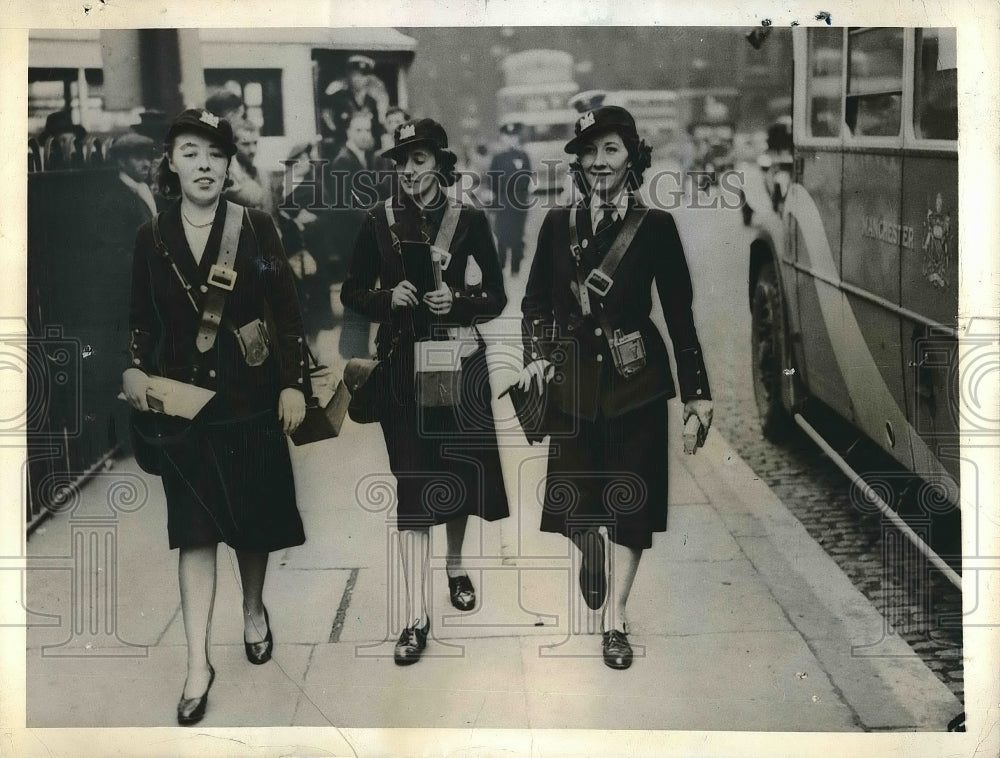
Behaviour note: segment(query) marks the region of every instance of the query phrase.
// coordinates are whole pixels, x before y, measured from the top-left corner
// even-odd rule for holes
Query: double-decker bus
[[[959,476],[958,397],[958,293],[959,289],[956,41],[954,28],[826,28],[794,29],[793,144],[792,180],[781,214],[764,217],[750,246],[749,281],[755,395],[765,435],[777,439],[796,422],[815,438],[819,435],[801,412],[808,401],[819,401],[935,490],[941,500],[957,509]]]
[[[535,192],[558,191],[565,182],[567,165],[562,147],[572,134],[572,126],[577,114],[569,105],[570,98],[579,90],[573,78],[573,57],[565,51],[541,49],[533,49],[510,54],[501,62],[505,85],[497,94],[497,110],[500,124],[517,121],[523,125],[522,146],[530,158],[536,181]]]
[[[638,131],[654,149],[669,145],[677,139],[678,121],[678,94],[671,90],[620,90],[608,92],[603,102],[604,105],[617,105],[629,111],[635,119]]]

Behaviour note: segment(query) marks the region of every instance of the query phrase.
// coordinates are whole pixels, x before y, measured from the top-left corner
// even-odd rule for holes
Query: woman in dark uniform
[[[584,197],[574,207],[550,210],[542,224],[522,306],[526,361],[519,386],[551,380],[547,388],[554,408],[550,421],[559,436],[550,451],[541,530],[566,534],[581,551],[580,587],[589,608],[602,609],[603,657],[609,667],[623,669],[632,663],[625,607],[643,550],[651,546],[653,533],[665,531],[667,512],[667,401],[676,394],[666,347],[651,319],[651,286],[655,282],[672,342],[686,421],[694,414],[706,432],[712,421],[712,403],[702,353],[692,317],[692,287],[682,245],[670,213],[645,208],[634,195],[650,162],[650,149],[639,138],[632,115],[612,105],[587,112],[576,123],[575,136],[564,149],[577,157],[570,169]],[[603,528],[613,547],[606,576]]]
[[[217,544],[222,541],[236,550],[243,590],[244,640],[247,658],[256,665],[269,661],[274,643],[262,594],[269,552],[304,543],[285,435],[293,431],[304,418],[308,376],[305,372],[302,326],[292,277],[273,222],[266,214],[220,201],[235,147],[229,123],[203,110],[185,110],[171,123],[157,177],[163,194],[181,200],[139,229],[134,252],[130,322],[130,365],[123,375],[124,394],[134,408],[148,413],[147,392],[156,375],[210,389],[217,393],[191,423],[163,414],[151,417],[162,437],[154,455],[167,500],[169,545],[179,549],[179,580],[184,624],[188,646],[187,677],[176,714],[179,724],[194,724],[203,717],[215,672],[209,660],[210,625],[215,593]],[[222,250],[227,238],[234,240],[235,258]]]
[[[394,651],[395,662],[401,665],[417,662],[425,646],[430,624],[428,612],[429,527],[446,524],[448,578],[451,603],[460,610],[471,610],[475,604],[475,589],[461,563],[462,547],[468,516],[474,515],[490,521],[508,516],[508,506],[498,454],[484,344],[477,329],[463,339],[468,354],[463,357],[460,406],[419,407],[415,394],[415,342],[448,339],[450,330],[472,327],[499,315],[506,303],[501,271],[485,213],[446,196],[442,187],[454,184],[456,155],[449,150],[446,131],[434,120],[422,119],[397,127],[394,147],[383,153],[396,162],[398,186],[388,200],[368,212],[358,236],[342,296],[343,304],[379,323],[376,354],[389,365],[387,386],[380,399],[380,417],[391,468],[397,479],[397,516],[403,569],[407,587],[407,622]],[[400,245],[408,241],[442,243],[441,229],[454,229],[442,287],[420,295],[404,271]],[[482,286],[466,287],[466,269],[473,260],[482,271]]]

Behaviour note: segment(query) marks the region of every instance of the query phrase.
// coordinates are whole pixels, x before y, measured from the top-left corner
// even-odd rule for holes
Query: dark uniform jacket
[[[498,153],[493,157],[489,168],[491,185],[496,195],[496,200],[503,210],[519,210],[526,213],[530,187],[532,166],[529,157],[523,150],[512,148]]]
[[[522,306],[525,364],[542,357],[552,361],[557,371],[548,388],[557,407],[567,413],[594,421],[600,415],[611,418],[635,409],[656,398],[676,396],[668,355],[663,339],[649,317],[652,305],[651,285],[655,282],[672,342],[682,400],[711,399],[703,357],[692,317],[692,287],[682,245],[671,214],[650,209],[614,275],[614,283],[604,299],[591,292],[592,314],[585,319],[576,295],[577,275],[569,237],[569,208],[551,209],[542,224]],[[648,364],[627,380],[617,373],[597,312],[602,303],[609,327],[627,333],[639,330],[645,344]],[[577,221],[583,277],[599,264],[624,222],[620,219],[595,238],[592,232],[589,207],[583,202],[578,206]],[[637,212],[634,197],[630,202],[628,214]]]
[[[222,318],[214,346],[202,356],[195,347],[203,295],[213,285],[205,283],[211,267],[217,260],[225,217],[226,203],[221,200],[201,263],[196,263],[187,243],[182,226],[179,201],[160,215],[160,233],[173,261],[192,288],[200,312],[194,310],[170,265],[154,245],[151,222],[143,225],[137,234],[133,263],[130,320],[129,367],[216,390],[217,395],[203,413],[211,419],[236,419],[277,407],[278,396],[284,387],[301,389],[308,399],[311,392],[301,318],[292,275],[271,217],[252,208],[245,211],[234,268],[237,275],[234,288],[226,297]],[[250,368],[245,361],[232,330],[259,318],[267,322],[270,335],[270,355],[262,365]]]
[[[365,315],[380,324],[377,335],[378,355],[384,359],[397,335],[408,341],[427,339],[436,327],[469,326],[499,316],[507,301],[493,239],[484,211],[463,205],[450,250],[452,257],[442,279],[454,291],[451,313],[437,320],[423,304],[414,309],[391,309],[391,290],[405,278],[401,255],[393,246],[384,206],[381,202],[367,213],[357,238],[347,278],[342,288],[342,300],[345,306]],[[444,214],[444,206],[425,212],[426,220],[422,222],[420,212],[409,198],[395,200],[396,233],[400,240],[422,240],[424,229],[433,241]],[[466,287],[465,275],[471,258],[482,271],[482,286]]]

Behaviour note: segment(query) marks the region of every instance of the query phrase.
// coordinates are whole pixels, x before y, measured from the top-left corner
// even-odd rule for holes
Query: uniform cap
[[[363,55],[353,55],[348,58],[347,64],[349,68],[368,74],[373,72],[375,64],[375,61],[370,57]]]
[[[448,145],[447,135],[443,127],[432,119],[426,118],[407,122],[397,128],[394,135],[394,146],[383,151],[382,155],[397,161],[403,161],[407,149],[417,144],[428,143],[439,149],[447,149]]]
[[[227,120],[202,109],[187,109],[178,114],[171,123],[165,138],[165,143],[171,142],[178,134],[187,133],[195,133],[206,137],[218,145],[231,158],[236,152],[236,148],[231,125]]]
[[[587,112],[577,119],[574,129],[576,135],[566,145],[564,149],[566,153],[579,154],[586,142],[600,134],[612,131],[619,132],[623,138],[630,138],[638,142],[638,135],[634,119],[628,111],[618,106],[604,106]]]

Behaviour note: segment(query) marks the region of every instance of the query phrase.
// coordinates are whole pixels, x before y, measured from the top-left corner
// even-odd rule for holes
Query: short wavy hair
[[[164,143],[164,152],[157,164],[154,174],[154,181],[161,196],[171,200],[180,198],[181,194],[180,180],[178,174],[169,168],[168,157],[175,147],[176,138]],[[227,174],[223,186],[223,193],[235,184],[229,175],[227,167]]]

